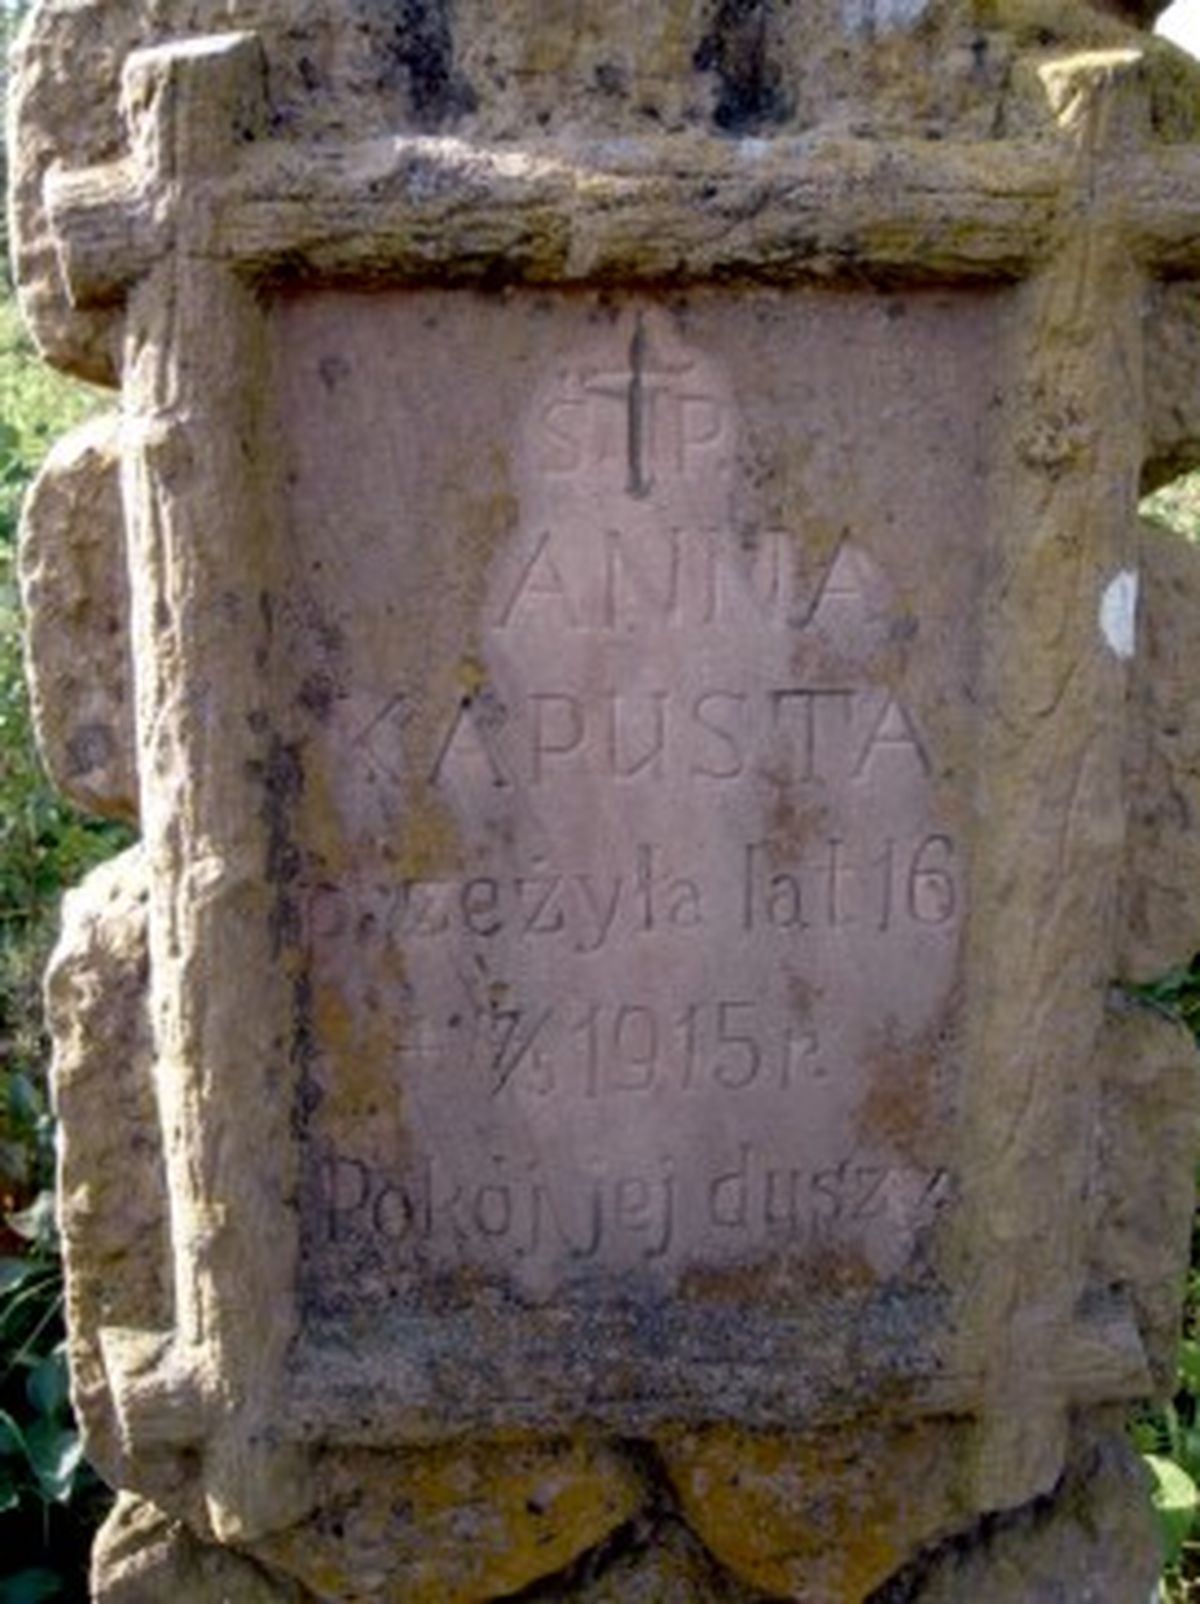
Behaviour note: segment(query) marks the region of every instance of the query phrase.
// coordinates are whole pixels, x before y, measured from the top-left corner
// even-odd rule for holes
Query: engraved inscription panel
[[[782,1304],[815,1286],[831,1299],[920,1278],[930,1239],[955,1198],[954,1127],[970,879],[974,598],[983,560],[985,428],[1004,315],[1001,297],[800,294],[654,301],[573,296],[327,295],[284,300],[274,309],[293,579],[271,622],[294,678],[279,717],[295,789],[280,948],[296,973],[303,1100],[305,1293],[315,1318],[460,1309],[487,1297],[527,1309],[629,1298],[720,1299],[748,1267]]]

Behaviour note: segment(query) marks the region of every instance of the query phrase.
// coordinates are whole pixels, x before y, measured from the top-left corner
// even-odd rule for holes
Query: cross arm
[[[456,139],[413,137],[335,148],[308,148],[269,142],[249,149],[228,176],[201,175],[191,189],[154,190],[129,162],[56,177],[47,196],[66,284],[77,307],[111,303],[174,240],[191,253],[212,257],[255,278],[357,279],[556,282],[841,279],[915,282],[1019,278],[1054,250],[1077,164],[1060,148],[870,141],[840,138],[729,142],[706,137],[682,138],[664,154],[664,141],[581,144],[577,147],[483,146]],[[1174,171],[1171,192],[1187,187],[1187,173]],[[1200,157],[1196,158],[1196,213],[1200,220]],[[1188,249],[1177,222],[1172,237]]]

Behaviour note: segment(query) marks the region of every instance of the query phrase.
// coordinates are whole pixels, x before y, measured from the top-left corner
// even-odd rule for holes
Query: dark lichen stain
[[[297,703],[319,723],[324,724],[330,720],[338,693],[336,684],[328,674],[317,672],[307,676],[302,683],[297,694]]]
[[[113,762],[116,752],[116,742],[112,730],[105,724],[97,722],[83,725],[74,731],[67,742],[67,755],[71,777],[78,778],[104,769]]]
[[[293,1113],[293,1126],[296,1134],[301,1134],[324,1100],[324,1093],[312,1072],[318,1053],[314,1015],[313,987],[310,976],[304,971],[297,975],[293,990],[293,1008],[290,1059],[301,1071]]]
[[[334,353],[322,357],[318,364],[318,373],[322,383],[329,393],[334,393],[341,382],[351,374],[350,362],[342,354]]]
[[[298,938],[299,915],[292,889],[302,870],[303,856],[293,837],[292,829],[295,810],[304,789],[304,771],[300,744],[286,742],[268,727],[264,730],[265,748],[263,757],[247,763],[248,777],[261,788],[262,798],[259,814],[265,833],[265,878],[275,891],[269,917],[272,956],[278,960],[285,948],[294,946]]]
[[[716,0],[712,24],[695,52],[694,65],[698,71],[715,73],[718,91],[713,115],[716,126],[727,133],[745,134],[786,121],[791,111],[791,99],[784,84],[781,64],[772,51],[774,29],[771,22],[776,0]]]
[[[274,885],[284,885],[296,879],[301,868],[301,854],[291,837],[291,816],[304,788],[304,773],[299,744],[286,742],[274,734],[270,740],[261,773],[264,791],[263,819],[267,826],[267,878]]]
[[[274,639],[274,605],[272,595],[266,590],[259,592],[258,606],[261,629],[260,639],[255,649],[255,663],[260,671],[265,671],[269,663]]]
[[[1088,1491],[1094,1485],[1104,1448],[1098,1445],[1075,1461],[1053,1490],[1014,1510],[986,1514],[971,1526],[942,1541],[932,1543],[866,1599],[863,1604],[917,1604],[929,1587],[961,1573],[971,1556],[985,1554],[998,1547],[1002,1549],[1006,1539],[1019,1553],[1022,1547],[1033,1553],[1038,1536],[1069,1512],[1078,1515],[1081,1506],[1090,1529],[1096,1516]]]
[[[406,92],[412,118],[421,128],[434,129],[474,110],[477,101],[472,88],[455,69],[451,0],[376,0],[366,11],[369,30],[378,53],[380,86],[385,92],[399,88]]]
[[[310,56],[303,53],[299,58],[297,65],[297,72],[306,91],[313,94],[323,87],[323,79],[320,69]]]
[[[619,97],[627,93],[629,85],[629,74],[625,67],[618,63],[610,62],[601,62],[595,67],[593,76],[596,87],[603,94]]]
[[[652,1444],[632,1438],[621,1443],[621,1455],[637,1469],[645,1494],[643,1505],[635,1518],[621,1525],[563,1569],[507,1596],[511,1604],[547,1604],[587,1592],[602,1584],[606,1598],[649,1597],[639,1579],[648,1556],[665,1553],[670,1556],[668,1569],[672,1578],[688,1577],[686,1597],[740,1604],[782,1604],[777,1595],[763,1593],[734,1578],[700,1543],[679,1511],[668,1474]],[[678,1599],[684,1596],[673,1581],[670,1596]]]
[[[294,835],[295,816],[306,786],[302,743],[285,741],[271,726],[269,715],[256,709],[249,717],[263,744],[263,756],[247,765],[248,776],[261,790],[260,818],[265,836],[265,878],[275,892],[267,915],[272,959],[282,963],[291,980],[291,1022],[288,1055],[298,1075],[290,1122],[294,1139],[302,1140],[323,1096],[314,1072],[317,1053],[312,980],[300,954],[301,919],[296,885],[303,871],[304,857]],[[301,1217],[307,1217],[308,1197],[299,1199]]]

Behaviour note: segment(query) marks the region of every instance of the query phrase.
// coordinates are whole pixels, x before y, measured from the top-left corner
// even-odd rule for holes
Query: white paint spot
[[[843,21],[849,31],[867,34],[912,26],[929,8],[931,0],[842,0]]]
[[[1139,585],[1138,574],[1133,570],[1122,570],[1106,587],[1101,601],[1099,620],[1101,630],[1109,647],[1119,659],[1128,660],[1134,656],[1136,648],[1136,615]]]

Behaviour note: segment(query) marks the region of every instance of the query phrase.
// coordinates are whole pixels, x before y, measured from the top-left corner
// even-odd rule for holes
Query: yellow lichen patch
[[[400,878],[419,880],[452,872],[461,866],[461,847],[459,831],[447,806],[438,799],[427,793],[415,800],[405,813],[394,870]]]
[[[264,1545],[264,1557],[325,1597],[369,1596],[380,1604],[474,1604],[508,1594],[563,1568],[634,1514],[645,1496],[639,1478],[621,1456],[602,1445],[576,1440],[454,1446],[393,1455],[362,1452],[330,1455],[321,1471],[326,1493],[321,1509],[300,1527]]]
[[[467,654],[460,659],[459,668],[459,687],[463,696],[474,698],[486,687],[488,680],[487,670],[477,655]]]
[[[313,1023],[320,1040],[332,1051],[346,1050],[353,1038],[354,1022],[350,1009],[340,992],[332,986],[320,985],[313,989]]]
[[[495,445],[467,465],[468,471],[449,476],[439,489],[438,506],[446,528],[453,533],[455,560],[443,577],[464,590],[464,615],[477,617],[486,593],[490,564],[496,552],[518,523],[520,507],[512,486],[508,453]]]
[[[734,1427],[716,1427],[661,1440],[659,1444],[687,1520],[719,1560],[755,1587],[808,1604],[858,1604],[926,1543],[956,1527],[965,1509],[957,1487],[962,1425],[950,1421],[914,1426],[842,1426],[805,1437],[751,1434]]]
[[[324,984],[313,987],[313,1034],[329,1072],[323,1077],[323,1118],[331,1128],[365,1132],[380,1149],[400,1151],[405,1136],[403,1092],[387,1073],[396,1056],[396,1031],[391,1011],[363,1006],[361,997],[348,998],[332,985]]]
[[[857,1115],[856,1126],[862,1142],[874,1151],[884,1147],[919,1168],[928,1164],[946,1130],[947,1113],[940,1079],[943,1069],[936,1030],[910,1040],[894,1037],[890,1031],[883,1034],[863,1058],[871,1080]]]
[[[295,819],[289,822],[289,832],[303,841],[312,862],[322,864],[330,871],[337,869],[345,852],[345,826],[330,765],[306,749],[303,786],[297,806]]]
[[[684,77],[693,64],[697,42],[695,32],[696,9],[690,0],[668,0],[667,4],[654,8],[650,15],[656,28],[649,50],[643,50],[638,64],[639,80],[674,73]]]

